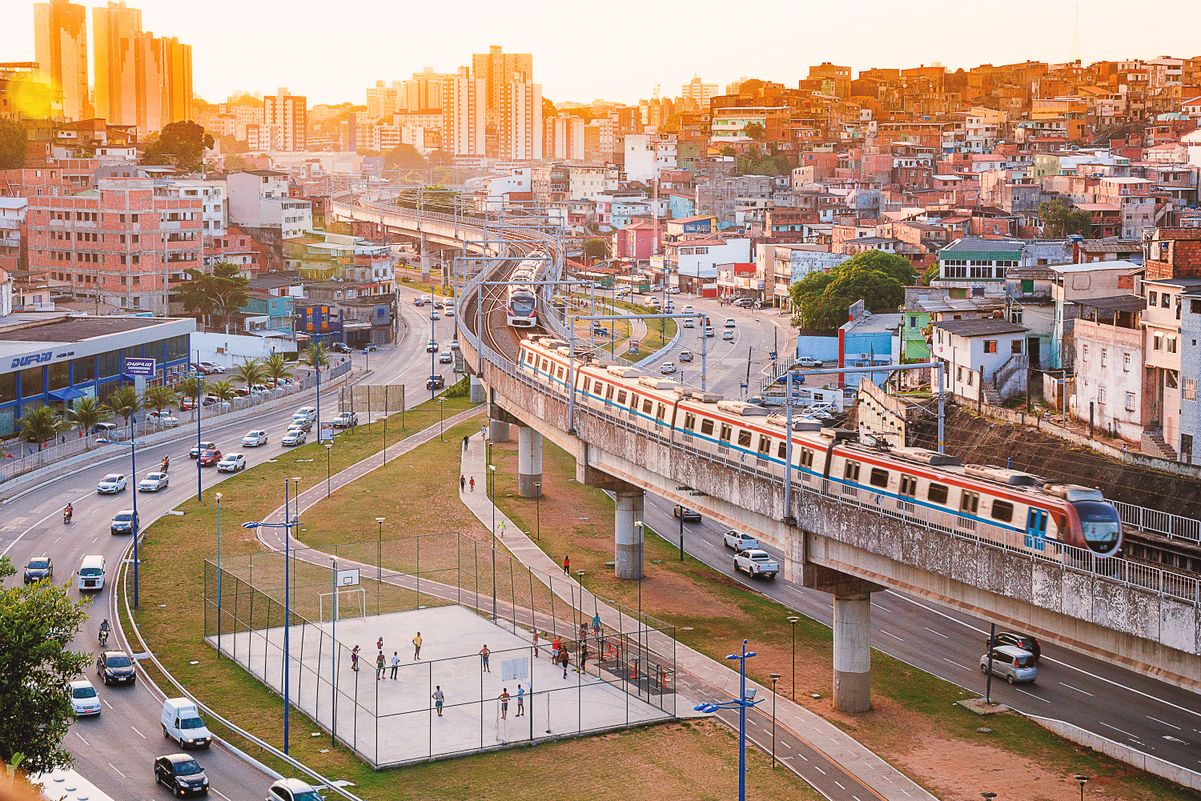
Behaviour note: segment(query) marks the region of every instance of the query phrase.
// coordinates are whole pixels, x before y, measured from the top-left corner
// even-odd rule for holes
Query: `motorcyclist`
[[[109,635],[110,628],[108,619],[104,619],[100,625],[99,634],[99,639],[102,644],[106,643]]]
[[[168,472],[169,468],[169,456],[165,455],[162,460],[161,467],[161,472]]]
[[[69,502],[66,506],[63,511],[63,518],[65,523],[69,523],[73,515],[73,505]]]

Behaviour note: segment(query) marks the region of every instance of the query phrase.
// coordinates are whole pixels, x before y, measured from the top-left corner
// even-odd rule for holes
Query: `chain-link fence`
[[[564,578],[546,577],[546,582],[503,551],[463,535],[431,535],[399,540],[377,540],[339,545],[332,554],[295,548],[286,565],[282,553],[262,553],[205,563],[205,634],[207,640],[278,692],[283,692],[285,650],[291,703],[377,768],[642,724],[675,716],[675,628],[615,604],[581,603],[577,584]],[[335,587],[335,577],[357,569],[357,585]],[[285,648],[285,602],[290,610]],[[551,665],[556,643],[561,660]]]

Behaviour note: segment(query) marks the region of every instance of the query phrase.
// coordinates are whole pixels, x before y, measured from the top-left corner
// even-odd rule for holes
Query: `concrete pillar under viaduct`
[[[518,430],[518,489],[521,497],[532,498],[541,497],[542,465],[542,436],[539,432],[528,426],[520,426]]]
[[[834,637],[833,670],[834,704],[839,711],[850,713],[866,712],[871,709],[870,652],[870,593],[885,589],[879,585],[817,565],[805,565],[803,570],[804,586],[833,594],[833,633]]]
[[[504,420],[494,418],[489,420],[488,429],[488,440],[495,443],[509,441],[510,437],[510,423]]]
[[[428,278],[430,274],[430,264],[431,254],[428,248],[426,235],[421,233],[419,241],[419,249],[421,268],[421,273],[423,278]]]
[[[473,374],[469,378],[469,383],[470,401],[474,404],[483,403],[486,399],[486,390],[481,378]]]
[[[643,545],[642,540],[643,528],[634,524],[643,520],[645,493],[641,489],[623,484],[616,489],[615,534],[615,574],[618,579],[641,579],[643,567]]]

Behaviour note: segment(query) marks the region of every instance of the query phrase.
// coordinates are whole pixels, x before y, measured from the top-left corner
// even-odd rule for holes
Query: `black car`
[[[688,523],[699,523],[702,519],[700,513],[690,508],[678,504],[674,506],[673,513],[674,517]]]
[[[1029,652],[1033,655],[1033,663],[1037,666],[1041,655],[1041,647],[1039,641],[1030,635],[1012,632],[998,632],[993,639],[992,646],[1009,645],[1017,647]]]
[[[140,515],[136,515],[132,510],[124,510],[117,513],[112,519],[110,526],[110,532],[112,535],[125,534],[132,534],[136,524],[140,526]]]
[[[123,651],[115,650],[108,650],[103,652],[97,657],[96,664],[97,674],[102,678],[104,685],[117,684],[136,684],[136,674],[132,658]]]
[[[445,388],[445,379],[440,375],[436,374],[430,376],[427,380],[426,385],[426,389],[433,390]]]
[[[379,350],[379,346],[373,343],[369,343],[363,347],[363,353],[375,352]]]
[[[154,764],[154,776],[156,783],[162,784],[178,796],[199,793],[207,794],[209,790],[209,782],[202,767],[191,755],[179,753],[156,757]]]
[[[347,354],[352,352],[352,348],[344,342],[336,342],[331,345],[331,349],[335,351],[335,352]]]
[[[51,580],[53,577],[53,563],[50,557],[44,555],[31,558],[27,564],[24,570],[23,580],[25,584],[30,584],[42,580]]]

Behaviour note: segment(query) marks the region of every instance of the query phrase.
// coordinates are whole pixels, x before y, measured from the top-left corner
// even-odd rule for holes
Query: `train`
[[[818,421],[796,420],[790,437],[785,416],[758,405],[732,400],[627,366],[603,365],[577,356],[573,373],[567,343],[545,335],[523,338],[518,351],[517,371],[566,398],[573,381],[576,403],[622,419],[670,441],[745,464],[783,478],[790,455],[792,479],[806,487],[926,519],[948,529],[1001,542],[1010,547],[1048,555],[1074,553],[1058,545],[1076,547],[1079,560],[1120,555],[1123,529],[1116,508],[1097,488],[1051,482],[1033,474],[990,465],[963,464],[955,457],[920,447],[891,448],[860,441],[853,431],[823,427]]]
[[[546,257],[541,251],[535,251],[521,260],[510,276],[506,309],[507,324],[516,328],[531,328],[537,325],[537,282]]]

